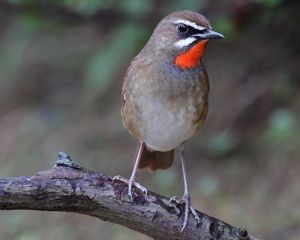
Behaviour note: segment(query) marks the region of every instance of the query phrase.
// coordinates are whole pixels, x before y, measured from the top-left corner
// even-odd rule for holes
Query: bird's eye
[[[188,29],[188,27],[184,24],[179,24],[178,23],[177,28],[180,33],[186,33]]]

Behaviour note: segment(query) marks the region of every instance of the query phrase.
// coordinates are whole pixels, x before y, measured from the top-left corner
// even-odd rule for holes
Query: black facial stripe
[[[187,27],[187,31],[184,33],[179,32],[180,36],[183,38],[187,38],[192,35],[201,33],[205,33],[207,30],[208,29],[204,29],[202,30],[196,29],[191,26],[183,24]]]

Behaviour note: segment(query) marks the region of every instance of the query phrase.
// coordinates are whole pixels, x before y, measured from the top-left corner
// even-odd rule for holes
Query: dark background
[[[55,1],[21,0],[1,0],[0,5],[0,177],[30,175],[53,166],[58,152],[63,150],[71,154],[75,162],[87,168],[102,171],[110,176],[119,175],[129,177],[133,164],[133,158],[137,142],[122,126],[120,114],[120,95],[122,79],[130,60],[137,54],[149,37],[154,27],[164,15],[178,9],[196,10],[209,18],[214,29],[227,37],[222,41],[212,41],[208,44],[204,59],[211,83],[210,106],[207,122],[203,128],[186,146],[188,179],[194,207],[237,226],[246,226],[253,235],[266,240],[298,240],[300,236],[300,123],[300,93],[299,70],[300,64],[299,1],[269,0],[243,0],[203,1],[185,0],[176,1],[144,0],[111,1],[107,0],[59,0]],[[123,240],[148,238],[131,230],[90,217],[73,214],[25,211],[1,211],[0,216],[0,240],[45,240],[62,239],[67,240],[104,239]],[[168,196],[182,195],[183,187],[179,160],[171,168],[151,174],[145,171],[138,174],[138,181],[150,189]]]

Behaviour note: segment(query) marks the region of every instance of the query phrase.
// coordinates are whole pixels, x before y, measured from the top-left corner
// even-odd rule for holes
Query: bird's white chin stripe
[[[187,20],[179,19],[177,20],[173,23],[178,24],[180,24],[181,23],[186,25],[189,26],[193,27],[195,29],[200,30],[200,31],[205,29],[205,27],[200,26],[193,22]]]
[[[194,37],[187,37],[189,38],[178,40],[180,41],[175,42],[175,46],[178,48],[182,48],[187,46],[196,41],[197,39]]]

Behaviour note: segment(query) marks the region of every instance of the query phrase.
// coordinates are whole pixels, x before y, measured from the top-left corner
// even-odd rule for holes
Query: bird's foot
[[[174,202],[178,204],[184,204],[185,208],[184,209],[184,219],[182,227],[180,231],[180,233],[183,232],[183,231],[187,225],[188,221],[188,216],[190,211],[191,212],[194,218],[197,222],[198,224],[200,221],[200,219],[196,212],[196,211],[192,206],[190,196],[189,194],[184,194],[182,198],[183,199],[180,199],[176,196],[170,198],[170,202]]]
[[[169,201],[170,203],[175,202],[177,204],[182,204],[183,203],[181,198],[180,200],[178,196],[174,196],[172,197],[171,197]]]
[[[128,186],[128,194],[131,200],[132,201],[133,201],[132,188],[132,186],[136,187],[138,189],[143,192],[143,193],[146,197],[147,193],[147,189],[139,183],[134,181],[131,179],[129,179],[129,180],[123,177],[118,175],[113,178],[113,181],[120,181],[126,183]]]

